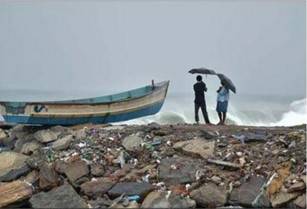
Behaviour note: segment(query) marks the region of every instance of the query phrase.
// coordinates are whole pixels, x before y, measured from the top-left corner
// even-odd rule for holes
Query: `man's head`
[[[197,82],[202,81],[202,76],[200,75],[199,74],[196,78],[196,80],[199,81]]]

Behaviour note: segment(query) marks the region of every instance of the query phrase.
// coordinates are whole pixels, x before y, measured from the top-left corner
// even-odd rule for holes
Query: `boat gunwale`
[[[158,83],[154,85],[155,88],[151,90],[147,93],[143,95],[135,97],[127,98],[113,101],[101,102],[75,102],[73,101],[84,100],[89,100],[97,97],[86,98],[82,99],[67,100],[57,101],[44,101],[38,102],[40,101],[30,102],[19,102],[17,101],[12,103],[25,103],[25,105],[36,105],[40,104],[49,105],[93,105],[93,106],[97,105],[106,104],[105,105],[130,101],[136,99],[137,99],[148,96],[156,92],[165,86],[167,87],[166,92],[167,92],[170,81],[168,79],[167,81],[163,81]],[[117,95],[122,93],[131,92],[142,88],[151,87],[148,85],[142,87],[114,94],[103,96],[101,97],[109,97],[113,95]],[[9,101],[0,101],[0,105],[1,104],[5,106],[7,103],[11,103]]]

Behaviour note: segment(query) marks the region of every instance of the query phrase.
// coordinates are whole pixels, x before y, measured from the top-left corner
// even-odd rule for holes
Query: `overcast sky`
[[[153,80],[171,80],[170,93],[179,92],[190,92],[195,77],[186,73],[190,68],[203,66],[224,73],[230,77],[236,85],[239,93],[291,95],[305,95],[306,72],[305,59],[305,36],[306,28],[304,0],[275,0],[183,1],[88,1],[0,1],[0,89],[27,89],[67,91],[88,91],[110,93],[141,86]],[[215,91],[218,86],[217,77],[207,77],[209,90]]]

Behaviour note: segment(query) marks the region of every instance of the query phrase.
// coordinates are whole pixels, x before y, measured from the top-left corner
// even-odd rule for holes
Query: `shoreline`
[[[179,207],[183,208],[236,206],[245,207],[291,207],[306,208],[306,125],[283,127],[269,127],[226,125],[227,126],[182,124],[170,125],[160,125],[155,122],[145,125],[94,125],[86,124],[68,127],[58,126],[45,127],[33,126],[0,126],[0,161],[5,162],[0,165],[0,200],[0,207],[29,207],[33,208],[50,207],[105,207],[122,208]]]

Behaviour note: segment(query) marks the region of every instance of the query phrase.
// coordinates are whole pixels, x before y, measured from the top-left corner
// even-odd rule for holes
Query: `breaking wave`
[[[274,112],[274,107],[271,107],[272,109],[255,108],[255,109],[247,111],[246,110],[242,111],[238,108],[233,105],[229,105],[229,111],[227,114],[227,123],[230,124],[240,125],[257,126],[292,126],[296,125],[307,124],[307,98],[294,101],[287,107],[286,111],[282,112]],[[194,113],[192,107],[189,111],[184,111],[184,108],[178,108],[174,111],[163,110],[158,114],[151,116],[124,122],[126,124],[147,124],[152,122],[156,122],[160,124],[167,124],[190,123],[194,123]],[[209,107],[208,112],[211,122],[216,123],[218,122],[217,114],[214,109],[210,108]],[[200,114],[201,117],[201,111]]]

